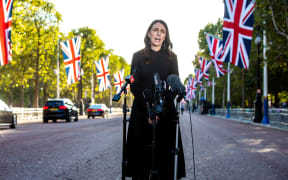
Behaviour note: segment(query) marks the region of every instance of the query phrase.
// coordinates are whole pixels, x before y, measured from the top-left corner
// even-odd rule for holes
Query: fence
[[[43,115],[43,109],[41,108],[26,108],[12,107],[12,109],[13,113],[17,114],[17,119],[18,123],[21,122],[31,122],[42,121]],[[122,108],[111,108],[111,111],[114,113],[120,113],[122,112]],[[78,111],[79,113],[79,110]]]
[[[278,126],[287,126],[288,128],[288,109],[284,109],[272,108],[268,110],[268,117],[270,124],[272,124]],[[234,108],[230,109],[230,116],[231,118],[248,120],[249,121],[253,121],[255,113],[255,109],[245,109],[244,109]],[[227,111],[227,109],[218,108],[215,110],[216,115],[226,117]]]
[[[34,121],[42,121],[43,112],[43,108],[14,108],[16,107],[12,108],[13,112],[17,114],[17,118],[18,122],[27,121],[33,122]],[[283,109],[271,108],[273,109],[269,109],[268,116],[270,123],[271,124],[281,126],[287,126],[288,128],[288,109]],[[251,121],[253,121],[255,112],[255,109],[247,109],[234,108],[230,109],[230,116],[231,118],[240,119]],[[226,117],[227,111],[227,109],[217,108],[215,111],[217,116],[219,116]],[[113,113],[122,113],[122,108],[113,108],[111,109]]]
[[[42,119],[43,109],[41,108],[19,108],[13,107],[12,109],[13,113],[17,114],[17,120],[18,122],[25,121],[42,121]]]

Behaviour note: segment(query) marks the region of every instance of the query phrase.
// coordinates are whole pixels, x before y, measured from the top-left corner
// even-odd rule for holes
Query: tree
[[[271,0],[273,1],[265,0],[263,1],[257,0],[257,4],[255,14],[255,26],[260,26],[262,30],[266,30],[267,44],[267,52],[266,52],[268,67],[268,92],[274,95],[274,104],[278,107],[280,101],[285,101],[284,99],[280,100],[278,96],[283,93],[288,95],[288,79],[286,78],[288,75],[288,59],[287,61],[288,53],[288,4],[287,0]],[[263,56],[260,58],[263,59]]]
[[[44,87],[48,87],[47,85],[49,77],[53,76],[53,69],[51,68],[55,63],[53,58],[51,58],[55,51],[57,40],[57,36],[59,32],[58,22],[61,21],[61,16],[55,9],[53,4],[45,0],[39,0],[35,1],[31,0],[22,0],[20,1],[15,1],[14,4],[13,17],[12,40],[15,44],[13,48],[13,60],[15,63],[15,71],[22,73],[17,77],[17,78],[22,88],[31,86],[26,84],[33,78],[34,84],[34,107],[39,107],[39,91],[40,81],[42,82]],[[20,104],[23,105],[23,97]],[[21,92],[21,96],[23,96],[23,89]]]

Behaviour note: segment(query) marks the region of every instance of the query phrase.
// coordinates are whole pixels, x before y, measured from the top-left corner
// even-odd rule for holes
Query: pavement
[[[283,124],[284,125],[279,124],[275,124],[271,123],[268,124],[256,123],[252,121],[242,119],[234,118],[227,118],[222,116],[216,115],[209,115],[209,116],[217,118],[225,119],[239,122],[244,123],[250,124],[252,125],[265,127],[278,129],[288,131],[288,126]]]

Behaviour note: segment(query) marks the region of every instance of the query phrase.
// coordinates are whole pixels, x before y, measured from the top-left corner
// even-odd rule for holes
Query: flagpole
[[[59,65],[59,47],[60,39],[58,35],[57,48],[57,98],[60,98],[60,94],[59,83],[59,75],[60,73],[59,70],[60,72],[59,68],[60,70]]]
[[[201,114],[201,89],[200,87],[199,94],[199,100],[200,112]]]
[[[91,104],[94,104],[94,76],[93,63],[92,66],[92,71],[91,84]]]
[[[227,111],[226,118],[230,118],[230,62],[228,62],[228,67],[227,82]]]
[[[267,67],[267,63],[266,59],[267,59],[266,55],[267,45],[266,32],[264,28],[263,33],[263,56],[264,60],[263,75],[263,86],[264,106],[264,112],[263,117],[262,124],[269,124],[268,111],[268,84]],[[264,23],[265,25],[265,20]]]
[[[206,88],[204,88],[204,98],[206,102],[207,100],[206,97],[207,99],[206,92]]]
[[[110,109],[110,115],[112,112],[112,87],[110,85],[110,105],[109,103]]]
[[[213,76],[212,81],[212,115],[215,115],[215,108],[214,101],[215,103],[214,98],[214,94],[215,90],[214,87],[215,89],[214,85],[215,87],[214,78]]]
[[[195,105],[197,108],[198,109],[197,96],[197,90],[195,93]]]

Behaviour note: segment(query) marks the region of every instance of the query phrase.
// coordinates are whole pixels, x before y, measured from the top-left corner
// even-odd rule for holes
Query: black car
[[[0,101],[0,125],[3,126],[9,126],[11,128],[16,128],[17,122],[17,118],[16,114],[14,114],[10,108],[1,100]]]
[[[104,104],[93,104],[89,106],[87,110],[88,120],[91,117],[95,118],[95,116],[102,116],[103,118],[108,117],[108,109],[106,105]]]
[[[47,123],[49,119],[54,121],[52,122],[56,122],[58,118],[59,119],[63,119],[67,121],[65,122],[71,122],[72,120],[77,121],[78,121],[78,112],[76,107],[72,102],[70,99],[65,98],[63,99],[48,99],[46,102],[44,107],[43,108],[43,123]]]

